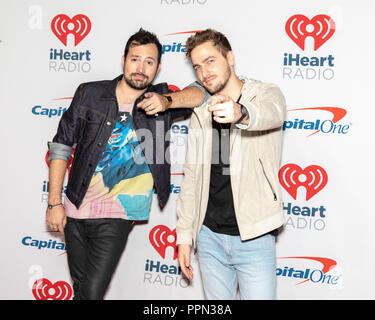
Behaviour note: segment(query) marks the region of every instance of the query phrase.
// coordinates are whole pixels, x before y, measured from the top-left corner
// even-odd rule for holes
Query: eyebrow
[[[204,63],[208,60],[216,57],[214,56],[210,56],[206,58],[202,61]],[[199,66],[199,64],[194,64],[193,67],[194,68],[197,66]]]
[[[203,63],[210,59],[215,58],[215,56],[211,56],[207,57],[207,58],[203,60]]]
[[[140,55],[136,55],[132,54],[134,55],[130,55],[130,57],[134,57],[137,58],[142,57]],[[154,61],[156,61],[156,59],[150,56],[146,57],[146,59],[150,59]]]

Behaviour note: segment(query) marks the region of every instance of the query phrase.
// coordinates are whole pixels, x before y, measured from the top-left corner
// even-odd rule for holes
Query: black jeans
[[[132,226],[132,221],[121,219],[104,218],[102,219],[74,219],[68,217],[64,232],[65,236],[66,245],[69,269],[73,282],[74,300],[101,300],[104,296],[125,246],[130,231]]]

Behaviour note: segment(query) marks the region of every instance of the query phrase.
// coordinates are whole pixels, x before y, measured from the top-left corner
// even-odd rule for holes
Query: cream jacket
[[[282,127],[285,116],[286,108],[284,96],[278,87],[273,84],[268,84],[240,77],[244,83],[240,103],[246,107],[250,116],[250,120],[247,126],[241,124],[231,125],[230,138],[230,165],[231,183],[235,212],[241,239],[246,240],[254,238],[273,230],[283,225],[284,219],[278,174],[282,147]],[[207,111],[210,99],[194,110],[190,122],[184,170],[184,176],[179,197],[177,203],[177,244],[189,244],[195,247],[196,240],[204,220],[208,202],[210,179],[212,139],[212,123],[211,112]]]

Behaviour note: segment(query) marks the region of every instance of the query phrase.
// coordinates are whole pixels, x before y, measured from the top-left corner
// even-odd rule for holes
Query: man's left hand
[[[228,96],[223,95],[219,94],[215,94],[211,99],[210,106],[208,107],[208,111],[213,112],[214,120],[219,123],[236,123],[240,119],[241,115],[241,106],[235,102]]]
[[[158,112],[164,112],[167,108],[167,103],[165,97],[161,95],[154,92],[146,92],[144,96],[145,98],[140,102],[137,105],[138,108],[142,108],[146,113],[148,115],[158,115]]]

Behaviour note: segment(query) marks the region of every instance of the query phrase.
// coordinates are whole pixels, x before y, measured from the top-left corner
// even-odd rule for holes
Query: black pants
[[[132,226],[132,221],[121,219],[104,218],[102,219],[73,219],[68,217],[64,232],[65,236],[66,245],[69,269],[73,282],[74,300],[102,300],[125,246],[130,231]]]

